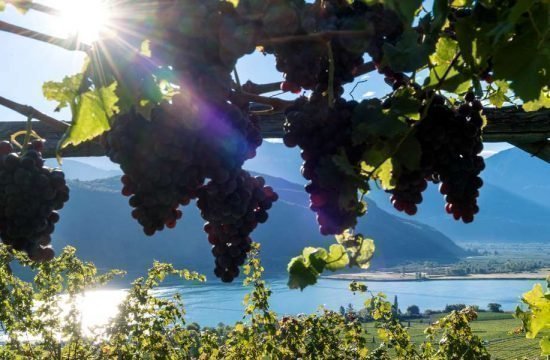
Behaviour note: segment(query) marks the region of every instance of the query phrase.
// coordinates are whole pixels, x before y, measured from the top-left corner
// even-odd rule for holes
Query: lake
[[[419,306],[421,311],[428,309],[443,309],[446,304],[463,303],[486,308],[489,302],[501,303],[506,311],[513,310],[520,302],[521,295],[532,288],[534,284],[542,281],[528,280],[461,280],[443,281],[399,282],[374,282],[366,283],[372,292],[385,292],[391,302],[397,294],[400,310],[405,311],[407,307],[414,304]],[[196,322],[203,326],[214,326],[221,322],[231,324],[242,319],[243,311],[243,298],[249,289],[241,287],[240,282],[233,284],[223,284],[214,280],[204,284],[192,284],[159,288],[156,292],[156,296],[165,297],[179,292],[182,296],[187,314],[187,323]],[[273,292],[271,299],[272,309],[280,315],[315,312],[321,306],[335,310],[350,303],[357,309],[361,308],[366,298],[365,294],[353,295],[348,289],[349,281],[322,279],[317,284],[302,291],[288,289],[285,278],[267,280]],[[124,297],[125,290],[100,290],[87,293],[81,307],[84,326],[97,325],[105,321],[116,313],[117,305]]]

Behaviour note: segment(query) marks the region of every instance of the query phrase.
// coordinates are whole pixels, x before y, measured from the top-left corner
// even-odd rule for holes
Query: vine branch
[[[62,131],[66,131],[69,126],[68,124],[62,121],[58,120],[43,113],[30,106],[21,104],[0,96],[0,105],[12,110],[28,118],[35,119],[43,122],[49,126],[56,130]]]
[[[27,10],[32,10],[44,13],[50,15],[58,16],[61,12],[57,9],[41,4],[30,1],[31,0],[26,1],[18,0],[20,1],[7,0],[6,3],[14,6],[18,8],[21,8]]]
[[[334,30],[330,31],[324,31],[315,33],[300,35],[295,35],[276,37],[261,39],[258,41],[258,45],[261,46],[271,45],[284,44],[295,42],[325,42],[335,37],[341,37],[356,38],[367,37],[372,36],[372,33],[367,31],[341,30]]]
[[[244,92],[251,94],[256,94],[258,95],[272,92],[279,91],[281,82],[275,82],[263,84],[257,84],[249,80],[245,83],[241,85]],[[373,61],[369,61],[359,66],[353,71],[353,76],[357,77],[361,76],[376,70],[376,67]]]
[[[2,31],[10,33],[24,37],[54,45],[70,51],[82,51],[86,52],[90,49],[89,45],[78,42],[75,38],[71,38],[65,39],[56,37],[22,27],[5,22],[0,20],[0,31]]]

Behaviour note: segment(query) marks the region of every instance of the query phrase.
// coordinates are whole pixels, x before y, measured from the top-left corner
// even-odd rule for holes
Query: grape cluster
[[[25,251],[33,261],[50,261],[54,256],[54,252],[50,245],[55,224],[61,219],[56,211],[63,208],[64,204],[69,198],[69,189],[66,184],[64,174],[61,170],[45,167],[41,153],[43,146],[42,141],[36,140],[19,157],[9,142],[4,141],[0,143],[0,236],[4,244],[12,246],[16,250]]]
[[[131,214],[141,225],[145,234],[150,235],[167,227],[172,229],[182,214],[178,208],[180,204],[184,205],[188,204],[204,181],[205,177],[200,166],[196,166],[193,138],[186,138],[186,128],[179,125],[173,117],[160,107],[153,111],[151,121],[134,111],[117,116],[109,133],[103,138],[107,156],[114,162],[118,163],[125,174],[121,179],[123,184],[122,195],[130,197],[129,203],[134,209]]]
[[[414,171],[409,171],[403,168],[403,172],[398,176],[396,186],[391,192],[392,194],[390,200],[393,206],[399,211],[403,211],[409,215],[415,215],[418,210],[417,206],[423,201],[422,193],[427,187],[428,183],[426,180],[423,172],[418,170]]]
[[[370,6],[363,1],[344,2],[335,0],[323,1],[318,0],[312,3],[301,1],[272,1],[265,11],[262,28],[266,37],[271,38],[282,36],[302,36],[331,31],[350,32],[363,32],[365,36],[334,36],[330,41],[335,69],[334,76],[335,89],[354,80],[356,69],[363,64],[363,53],[369,53],[374,60],[379,62],[382,58],[382,47],[385,42],[395,41],[402,32],[400,22],[395,13],[379,4]],[[300,39],[300,40],[266,46],[263,51],[275,54],[277,70],[285,74],[285,89],[295,89],[302,88],[321,92],[327,90],[329,78],[329,55],[327,44],[322,41]]]
[[[252,177],[248,172],[241,170],[233,177],[224,182],[217,182],[212,180],[199,191],[197,205],[201,211],[202,217],[209,222],[203,227],[208,236],[209,242],[213,245],[212,252],[216,259],[215,274],[225,282],[231,282],[239,273],[238,267],[242,265],[246,258],[246,254],[251,248],[251,240],[249,236],[258,224],[267,222],[268,216],[267,212],[278,197],[271,187],[265,185],[265,180],[261,177]]]
[[[153,57],[163,64],[170,65],[177,74],[180,85],[185,89],[189,96],[196,96],[199,101],[205,101],[209,103],[224,103],[231,94],[231,73],[240,57],[255,50],[256,40],[258,32],[255,24],[241,18],[233,4],[227,1],[211,0],[168,0],[160,3],[155,17],[159,20],[154,32],[151,36]]]
[[[355,163],[362,155],[362,149],[351,146],[351,120],[353,112],[357,103],[353,101],[349,102],[338,98],[333,108],[329,108],[327,98],[315,93],[310,99],[300,98],[286,110],[285,134],[283,139],[285,144],[290,147],[298,146],[302,149],[301,154],[304,161],[301,171],[304,178],[310,181],[305,188],[310,196],[310,208],[317,213],[317,220],[320,226],[320,232],[325,235],[342,233],[345,229],[355,226],[362,207],[357,198],[357,185],[340,169],[335,165],[331,158],[341,151],[347,156],[351,163]]]
[[[421,162],[421,169],[413,171],[405,171],[398,177],[396,188],[390,191],[392,203],[396,209],[411,215],[416,213],[416,205],[422,201],[421,193],[426,189],[427,184],[426,179],[435,183],[440,183],[439,192],[445,196],[446,204],[445,210],[456,219],[468,223],[472,222],[479,209],[477,201],[483,182],[479,175],[485,167],[484,159],[479,155],[483,149],[483,144],[481,138],[481,130],[483,123],[481,112],[482,106],[472,93],[468,93],[465,98],[465,102],[456,109],[447,106],[443,97],[435,95],[427,105],[426,115],[416,128],[416,136],[420,143],[422,151]]]

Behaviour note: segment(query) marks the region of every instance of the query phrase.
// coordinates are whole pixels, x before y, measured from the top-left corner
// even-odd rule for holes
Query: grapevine
[[[261,180],[241,169],[247,160],[253,158],[262,142],[259,119],[252,114],[260,103],[285,114],[284,143],[290,147],[300,147],[303,160],[302,174],[309,183],[305,187],[323,235],[351,232],[367,209],[363,199],[375,184],[389,193],[393,207],[411,216],[417,213],[429,183],[437,183],[446,203],[444,210],[455,219],[469,224],[480,210],[477,200],[482,187],[484,110],[490,105],[500,107],[505,101],[530,111],[548,107],[548,56],[542,49],[548,48],[548,3],[539,0],[523,4],[512,2],[454,2],[435,0],[431,9],[413,2],[317,0],[228,1],[210,0],[127,1],[112,7],[120,32],[89,45],[72,43],[0,21],[0,29],[69,49],[87,52],[88,60],[82,72],[59,83],[46,83],[43,90],[48,99],[59,101],[59,109],[70,105],[74,116],[71,126],[0,97],[1,104],[66,132],[57,150],[63,151],[101,136],[104,151],[123,171],[121,194],[128,197],[133,216],[148,236],[175,225],[185,215],[182,207],[196,201],[206,223],[205,229],[216,259],[216,275],[227,281],[234,279],[246,257],[254,228],[268,219],[268,211],[278,196]],[[301,95],[291,101],[247,93],[251,86],[241,86],[236,69],[240,59],[256,51],[272,56],[282,81],[261,89],[280,90]],[[375,68],[392,90],[380,99],[348,100],[345,87]],[[518,145],[544,159],[549,140],[543,136]],[[25,233],[21,238],[2,234],[3,241],[32,253],[28,238],[35,235]],[[3,213],[2,228],[25,222],[10,210],[11,197]],[[41,246],[47,248],[56,215],[51,215],[47,228],[38,231]],[[46,8],[9,0],[10,6],[41,11]],[[30,149],[18,161],[28,163],[30,157],[41,158],[38,150]],[[7,197],[12,190],[7,177],[3,197]],[[67,196],[61,196],[50,212],[61,206]],[[4,156],[13,159],[13,149],[6,148]],[[24,233],[40,226],[31,224]],[[522,56],[509,61],[509,55]]]
[[[69,191],[62,171],[45,167],[41,154],[43,143],[39,140],[35,140],[20,154],[16,153],[12,145],[6,141],[0,142],[0,237],[3,243],[11,246],[16,250],[25,251],[32,260],[40,262],[51,260],[55,255],[50,243],[55,224],[61,219],[57,211],[63,208],[64,204],[69,198]]]

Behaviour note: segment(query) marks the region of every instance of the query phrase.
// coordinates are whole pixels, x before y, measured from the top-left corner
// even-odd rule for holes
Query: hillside
[[[368,197],[376,202],[379,207],[393,215],[431,225],[455,241],[474,242],[550,242],[550,169],[550,165],[514,147],[497,154],[486,160],[486,168],[482,175],[485,184],[481,191],[479,202],[481,210],[473,223],[467,225],[453,221],[443,210],[444,202],[434,185],[424,193],[424,200],[417,215],[411,218],[394,210],[389,201],[386,193],[374,187]],[[247,163],[247,168],[288,179],[302,184],[306,181],[300,175],[301,160],[297,149],[288,149],[282,144],[265,142],[255,159]]]
[[[64,159],[61,167],[65,173],[67,179],[85,181],[108,178],[121,174],[120,170],[115,170],[105,169],[95,166],[93,166],[77,160],[68,159]],[[46,159],[46,165],[50,167],[60,167],[56,159]]]
[[[120,187],[118,177],[87,182],[70,181],[71,199],[62,213],[62,219],[56,230],[55,247],[60,248],[67,244],[74,245],[84,259],[92,260],[101,268],[121,268],[135,272],[142,272],[155,260],[167,261],[210,274],[213,266],[209,245],[202,230],[203,222],[196,207],[190,206],[185,209],[183,219],[174,230],[162,232],[150,239],[143,235],[139,226],[131,217],[127,199],[118,194]],[[268,183],[278,190],[281,197],[271,210],[269,221],[254,232],[254,239],[262,244],[263,261],[269,273],[280,273],[285,271],[288,260],[299,253],[306,246],[326,246],[333,242],[332,238],[319,236],[314,214],[307,208],[307,196],[300,186],[281,179],[266,177]],[[378,266],[394,265],[404,261],[420,261],[429,260],[445,262],[455,261],[459,257],[464,255],[464,251],[443,235],[432,228],[413,221],[405,220],[389,214],[377,207],[375,202],[369,201],[369,214],[360,225],[358,230],[375,239],[377,249],[373,265]]]

